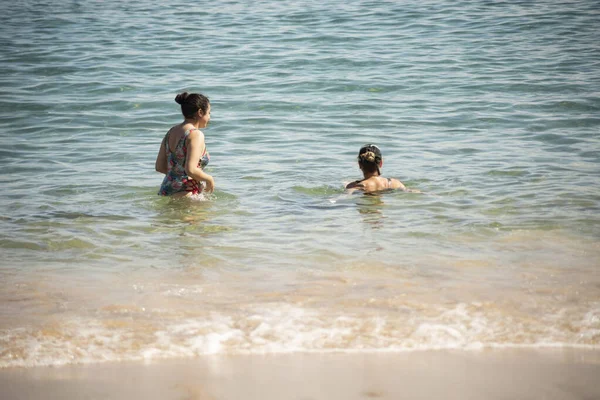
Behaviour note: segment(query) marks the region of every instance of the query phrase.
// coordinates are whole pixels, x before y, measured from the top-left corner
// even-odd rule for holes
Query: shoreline
[[[564,349],[490,349],[469,351],[451,350],[431,350],[385,353],[301,353],[250,355],[212,355],[186,359],[166,359],[143,362],[111,362],[92,364],[77,364],[53,367],[12,367],[0,369],[0,397],[5,400],[38,398],[51,399],[127,399],[134,398],[157,399],[260,399],[264,400],[287,399],[309,400],[332,399],[430,399],[434,398],[457,399],[504,399],[508,398],[531,399],[562,399],[600,398],[600,387],[596,382],[600,372],[600,350]]]

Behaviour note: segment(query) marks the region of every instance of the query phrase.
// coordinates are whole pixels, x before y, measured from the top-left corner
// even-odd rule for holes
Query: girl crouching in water
[[[204,134],[198,129],[207,127],[210,117],[211,108],[208,98],[201,94],[183,92],[175,97],[175,101],[181,105],[181,110],[184,117],[184,122],[171,127],[163,139],[157,157],[155,167],[157,171],[165,175],[158,194],[164,196],[183,197],[204,192],[214,192],[214,178],[202,170],[208,165],[210,157],[205,145]]]
[[[352,182],[346,185],[346,189],[352,192],[359,190],[369,193],[392,189],[398,189],[409,192],[420,192],[416,190],[407,189],[404,184],[398,180],[393,178],[385,178],[381,176],[381,170],[383,163],[383,159],[380,148],[373,144],[366,144],[359,150],[358,159],[358,164],[363,174],[363,179]]]

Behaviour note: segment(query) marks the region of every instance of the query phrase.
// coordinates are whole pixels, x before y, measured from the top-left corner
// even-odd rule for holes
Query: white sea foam
[[[62,324],[59,328],[35,330],[16,329],[0,332],[0,367],[50,365],[107,361],[189,357],[212,354],[315,352],[408,351],[438,349],[454,349],[473,350],[488,347],[564,347],[599,348],[598,310],[590,310],[581,320],[582,326],[590,326],[577,334],[568,332],[556,326],[547,326],[541,321],[525,330],[525,325],[491,318],[471,311],[468,305],[462,304],[426,318],[415,316],[402,320],[394,320],[390,318],[346,315],[332,316],[314,310],[280,304],[254,308],[247,314],[225,315],[214,311],[203,318],[186,318],[178,320],[169,320],[164,323],[105,321],[90,319],[73,319]],[[521,338],[517,343],[511,338]]]

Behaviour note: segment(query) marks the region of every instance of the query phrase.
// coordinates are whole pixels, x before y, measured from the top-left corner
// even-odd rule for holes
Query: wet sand
[[[547,349],[539,350],[502,349],[474,351],[424,351],[395,353],[329,354],[306,354],[207,356],[191,359],[73,365],[56,367],[12,368],[0,369],[0,398],[5,400],[20,399],[199,399],[205,400],[226,399],[296,400],[344,399],[595,399],[600,398],[600,350]]]

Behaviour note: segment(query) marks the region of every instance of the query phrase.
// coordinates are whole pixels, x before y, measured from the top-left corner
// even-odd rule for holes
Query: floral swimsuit
[[[189,177],[185,171],[185,165],[187,154],[187,150],[186,141],[191,131],[196,129],[188,129],[184,134],[177,144],[175,149],[172,152],[169,145],[169,132],[165,135],[165,140],[167,157],[168,171],[162,183],[158,195],[168,196],[178,192],[190,192],[193,194],[198,194],[202,192],[203,186],[196,181]],[[204,169],[209,162],[210,156],[205,147],[204,151],[197,166]]]

